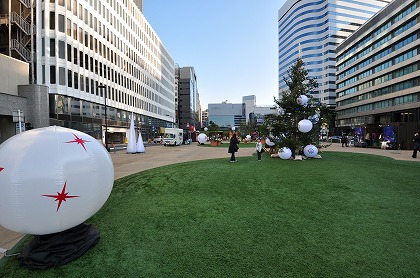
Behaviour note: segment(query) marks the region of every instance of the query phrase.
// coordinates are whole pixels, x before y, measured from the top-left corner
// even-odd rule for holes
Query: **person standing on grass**
[[[414,147],[413,152],[412,158],[417,158],[417,151],[420,151],[420,137],[418,132],[414,134],[414,138],[413,140],[415,143]]]
[[[228,150],[228,153],[232,153],[231,154],[230,162],[236,162],[235,153],[236,152],[238,151],[239,147],[238,148],[239,140],[237,138],[235,132],[231,137]]]
[[[258,158],[258,161],[261,161],[262,145],[261,139],[259,138],[256,144],[256,150]]]

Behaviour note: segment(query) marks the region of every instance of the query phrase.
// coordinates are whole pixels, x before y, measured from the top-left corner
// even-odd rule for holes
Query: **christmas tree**
[[[327,118],[322,118],[323,115],[330,114],[329,110],[325,105],[321,105],[320,102],[312,97],[313,92],[318,86],[316,79],[308,76],[308,72],[304,67],[304,63],[302,59],[298,58],[288,71],[288,78],[284,78],[285,82],[289,88],[287,91],[283,91],[281,99],[273,98],[278,108],[278,113],[267,118],[266,124],[269,128],[272,137],[276,138],[276,145],[280,148],[286,147],[292,151],[292,156],[301,153],[306,145],[313,145],[319,147],[319,139],[321,124],[326,122]]]

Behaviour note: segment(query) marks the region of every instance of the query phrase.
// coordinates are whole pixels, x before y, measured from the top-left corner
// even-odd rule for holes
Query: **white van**
[[[177,145],[181,145],[183,142],[183,130],[178,128],[165,128],[165,132],[163,138],[163,143],[165,146],[168,145],[172,145],[176,146]]]

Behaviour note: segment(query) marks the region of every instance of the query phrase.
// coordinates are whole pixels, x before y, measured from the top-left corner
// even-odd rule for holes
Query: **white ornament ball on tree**
[[[278,107],[277,111],[279,115],[284,115],[285,114],[285,110],[281,107]]]
[[[267,145],[271,147],[275,145],[275,143],[273,142],[268,138],[267,137],[265,142],[266,144]]]
[[[305,156],[309,157],[313,157],[317,156],[318,152],[318,150],[316,146],[310,144],[306,146],[305,145],[304,152]]]
[[[305,95],[301,95],[297,98],[297,102],[299,105],[303,105],[302,106],[307,104],[308,102],[308,97]]]
[[[292,157],[292,153],[291,149],[287,148],[288,147],[284,147],[280,149],[278,153],[280,158],[284,160],[290,159],[291,155]]]
[[[313,125],[311,121],[306,119],[302,119],[304,120],[299,121],[298,126],[298,130],[301,132],[306,133],[310,131],[312,129]]]

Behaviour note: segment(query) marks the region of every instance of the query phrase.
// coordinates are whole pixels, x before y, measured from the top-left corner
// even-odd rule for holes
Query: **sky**
[[[286,0],[266,0],[262,1],[244,0],[143,0],[143,12],[146,19],[150,24],[176,63],[181,67],[194,66],[197,78],[197,84],[202,110],[207,109],[209,103],[220,103],[224,101],[231,103],[242,103],[242,96],[255,95],[257,105],[274,105],[273,97],[278,95],[277,87],[278,83],[277,30],[278,11]]]

